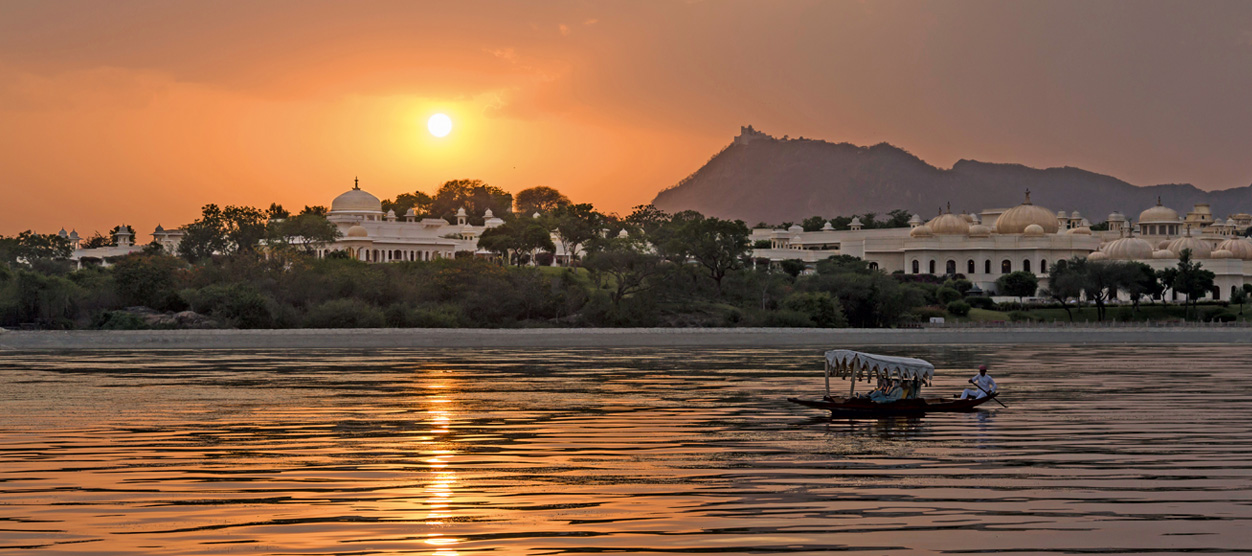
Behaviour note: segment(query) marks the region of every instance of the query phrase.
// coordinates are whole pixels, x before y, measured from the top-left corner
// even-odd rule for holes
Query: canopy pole
[[[828,399],[830,396],[830,382],[829,380],[831,367],[829,361],[827,360],[824,365],[825,369],[824,376],[825,374],[825,394]]]

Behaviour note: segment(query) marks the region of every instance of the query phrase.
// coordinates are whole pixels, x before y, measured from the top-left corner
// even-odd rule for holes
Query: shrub
[[[1024,311],[1016,310],[1008,313],[1009,320],[1015,322],[1038,322],[1040,319]]]
[[[1211,320],[1214,322],[1232,322],[1238,319],[1238,315],[1234,313],[1228,312],[1222,312],[1213,316]]]
[[[107,330],[137,330],[148,329],[149,327],[143,318],[133,313],[125,311],[106,311],[98,315],[93,322],[93,327],[98,329]]]
[[[955,316],[962,317],[967,316],[971,309],[971,305],[963,301],[958,300],[947,303],[947,311]]]
[[[964,301],[974,308],[978,308],[988,310],[996,310],[996,303],[991,298],[982,296],[972,296],[964,299]]]
[[[796,292],[784,298],[782,305],[784,309],[808,315],[813,325],[824,328],[848,326],[840,306],[830,294],[825,292]]]
[[[928,322],[931,317],[947,317],[948,315],[945,310],[935,307],[917,307],[911,312],[919,322]]]
[[[274,311],[272,307],[273,302],[250,285],[242,284],[215,284],[196,290],[183,290],[181,295],[196,312],[229,322],[233,326],[239,328],[263,328],[272,327],[274,323]]]
[[[950,287],[945,286],[937,289],[935,293],[936,301],[941,304],[946,305],[959,300],[963,297],[959,291]]]
[[[534,258],[536,265],[545,267],[552,266],[556,256],[552,253],[547,251],[541,251],[536,254]]]
[[[383,327],[386,321],[383,311],[356,299],[334,299],[321,304],[313,308],[307,313],[304,323],[306,327],[315,328],[378,328]]]

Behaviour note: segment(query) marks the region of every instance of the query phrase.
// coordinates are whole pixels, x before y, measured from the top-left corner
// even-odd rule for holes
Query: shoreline
[[[630,348],[638,347],[749,348],[801,346],[938,345],[1012,345],[1185,344],[1252,344],[1252,328],[1143,327],[1109,328],[935,328],[911,329],[662,328],[498,329],[295,329],[266,330],[155,330],[127,331],[0,331],[0,351],[34,350],[267,349],[512,348]]]

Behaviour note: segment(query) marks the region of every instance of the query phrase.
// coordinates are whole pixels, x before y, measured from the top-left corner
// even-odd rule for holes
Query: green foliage
[[[807,267],[807,265],[804,261],[797,259],[787,259],[780,262],[779,266],[781,270],[793,278],[797,278]]]
[[[520,191],[515,197],[516,213],[522,217],[529,217],[536,213],[548,213],[559,207],[571,204],[571,200],[554,188],[543,186],[537,186]]]
[[[179,308],[178,298],[175,293],[179,285],[179,274],[184,266],[181,260],[168,256],[131,255],[116,262],[112,270],[117,295],[123,304],[143,306],[159,310]]]
[[[381,209],[385,213],[392,211],[400,218],[406,218],[408,210],[413,209],[416,220],[432,216],[434,200],[431,196],[419,191],[400,194],[394,199],[386,199],[381,202]]]
[[[266,232],[267,244],[271,249],[279,251],[290,250],[309,255],[339,239],[342,235],[337,226],[330,222],[323,216],[311,214],[302,214],[282,220],[268,222]]]
[[[974,308],[990,310],[996,309],[996,304],[990,297],[980,296],[973,296],[964,298],[964,301]]]
[[[782,307],[787,310],[806,315],[813,326],[826,328],[847,326],[847,322],[842,313],[841,307],[829,293],[823,292],[796,292],[785,298],[782,303]]]
[[[37,234],[27,230],[14,237],[0,236],[0,263],[13,267],[17,265],[30,266],[40,261],[63,259],[67,258],[74,252],[68,238],[63,238],[56,234]]]
[[[960,317],[966,316],[970,313],[972,306],[968,303],[961,300],[955,300],[946,304],[947,312],[955,316]]]
[[[960,293],[961,297],[965,297],[973,288],[973,284],[970,280],[962,278],[954,278],[952,279],[947,279],[943,284],[944,287],[948,287],[954,289]]]
[[[484,221],[483,214],[490,208],[495,216],[506,219],[512,216],[513,199],[512,195],[496,187],[488,185],[480,180],[459,179],[446,182],[433,195],[430,206],[430,214],[436,218],[453,219],[458,209],[464,208],[469,216],[469,224],[482,225]]]
[[[997,287],[1002,295],[1015,296],[1021,298],[1034,295],[1038,289],[1038,279],[1033,273],[1022,271],[1016,271],[1000,276],[996,281]]]
[[[369,304],[357,299],[334,299],[312,308],[305,317],[304,325],[310,328],[379,328],[384,326],[387,320],[383,311]]]
[[[191,262],[206,260],[216,254],[231,255],[237,253],[255,253],[260,243],[267,235],[267,215],[262,211],[253,207],[227,206],[224,210],[213,204],[203,206],[201,218],[184,227],[184,235],[179,246],[179,255]]]
[[[495,253],[516,265],[528,263],[534,251],[542,249],[553,251],[555,247],[548,231],[544,226],[532,219],[523,218],[510,221],[501,226],[484,231],[477,242],[479,247]]]
[[[937,302],[943,305],[948,305],[963,298],[962,294],[957,289],[945,286],[937,289],[935,293],[936,299]]]
[[[605,223],[605,217],[597,212],[592,205],[587,203],[575,204],[566,203],[553,207],[550,211],[550,223],[563,247],[566,254],[572,260],[577,258],[577,253],[580,247],[598,237]]]
[[[805,232],[812,232],[821,230],[827,224],[827,219],[821,216],[813,216],[802,220],[801,225]]]
[[[274,312],[269,298],[249,284],[213,284],[197,290],[186,289],[180,294],[196,312],[210,316],[235,328],[268,328],[274,324]]]
[[[125,311],[107,311],[100,314],[95,320],[93,324],[94,328],[105,330],[141,330],[150,328],[143,318],[136,314]]]

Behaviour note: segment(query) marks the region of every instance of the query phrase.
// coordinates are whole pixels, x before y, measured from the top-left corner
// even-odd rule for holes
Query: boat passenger
[[[960,399],[966,399],[970,398],[979,399],[986,397],[988,393],[994,393],[997,388],[995,381],[987,373],[987,366],[982,364],[979,368],[979,373],[967,381],[975,386],[974,388],[966,389],[960,394]]]
[[[880,393],[879,391],[875,391],[870,397],[871,400],[877,403],[886,403],[898,401],[903,397],[903,390],[900,384],[900,379],[894,379],[889,388],[885,393]]]

